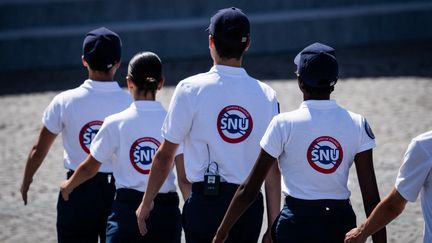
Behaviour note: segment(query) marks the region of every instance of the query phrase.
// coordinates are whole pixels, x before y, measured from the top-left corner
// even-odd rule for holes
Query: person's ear
[[[121,60],[119,60],[119,61],[115,63],[114,67],[117,69],[119,68],[121,64]]]
[[[165,81],[165,79],[163,76],[159,83],[157,87],[157,90],[161,90],[164,85]]]
[[[214,47],[214,40],[212,35],[209,35],[208,38],[209,45],[209,49],[215,48]]]
[[[133,82],[129,76],[126,76],[127,86],[129,91],[132,93],[133,89],[134,91],[135,86]]]
[[[304,83],[302,79],[301,80],[300,75],[299,77],[297,73],[296,76],[297,74],[298,85],[299,87],[303,92],[304,88]]]
[[[82,56],[82,63],[84,67],[88,68],[89,66],[89,65],[85,59],[83,54]]]
[[[251,41],[250,37],[247,37],[246,47],[244,51],[245,52],[247,52],[250,47],[251,43]]]

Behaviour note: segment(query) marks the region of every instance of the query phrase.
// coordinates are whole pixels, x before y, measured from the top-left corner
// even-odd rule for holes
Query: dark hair
[[[149,52],[144,52],[136,54],[129,62],[127,77],[131,79],[133,83],[137,86],[138,90],[145,93],[150,92],[155,93],[157,89],[158,85],[162,80],[162,64],[160,59],[155,53]]]
[[[240,59],[244,52],[247,46],[248,42],[244,42],[236,44],[235,45],[226,43],[222,40],[218,39],[217,37],[213,36],[214,44],[217,52],[220,58],[225,59],[232,59],[230,58]]]
[[[321,87],[313,87],[309,85],[307,85],[299,76],[298,79],[302,81],[303,86],[302,86],[305,91],[310,94],[315,95],[323,95],[332,93],[334,90],[334,84],[333,86]],[[321,80],[318,82],[321,83],[321,81],[324,83],[331,83],[326,80]]]

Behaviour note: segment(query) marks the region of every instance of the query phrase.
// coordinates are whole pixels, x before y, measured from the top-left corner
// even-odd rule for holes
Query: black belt
[[[236,184],[225,182],[220,182],[220,186],[219,189],[221,193],[232,193],[232,194],[236,192],[239,186],[240,185]],[[204,182],[194,182],[196,183],[192,183],[192,192],[201,194],[204,190]]]
[[[112,180],[113,178],[113,173],[98,172],[95,176],[90,179],[100,179],[107,180],[109,177],[109,180]],[[69,170],[67,173],[67,179],[68,179],[72,176],[74,172],[73,170]]]
[[[144,192],[139,191],[132,189],[125,188],[121,188],[116,190],[115,201],[134,202],[141,201],[144,195]],[[174,206],[179,204],[179,198],[177,192],[169,192],[167,193],[158,193],[153,201],[154,201],[155,204],[162,205],[174,205]]]
[[[311,207],[318,206],[326,206],[333,207],[350,205],[350,200],[348,199],[339,200],[335,199],[329,199],[311,200],[307,200],[295,198],[290,196],[285,196],[285,201],[288,206],[313,206]]]

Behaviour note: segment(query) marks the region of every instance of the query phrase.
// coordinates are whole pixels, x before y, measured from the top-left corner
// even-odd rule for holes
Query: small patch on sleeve
[[[365,118],[363,118],[364,120],[364,126],[366,133],[371,139],[375,139],[375,136],[369,124]]]

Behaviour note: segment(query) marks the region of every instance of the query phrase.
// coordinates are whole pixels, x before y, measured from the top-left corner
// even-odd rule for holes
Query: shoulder
[[[273,121],[271,121],[275,124],[278,124],[282,126],[289,124],[296,120],[299,116],[298,115],[299,110],[295,110],[293,111],[280,113],[273,117]]]
[[[116,94],[119,97],[127,101],[131,102],[133,101],[132,97],[129,92],[128,92],[123,89],[121,89],[117,91]]]
[[[260,88],[267,98],[271,100],[276,98],[276,91],[272,88],[266,83],[262,81],[257,80],[253,78],[251,78],[252,80],[258,84]]]
[[[423,150],[429,154],[432,152],[430,152],[432,149],[432,131],[428,131],[419,135],[412,139],[412,142],[417,144],[420,145]]]
[[[363,127],[364,126],[368,123],[365,117],[362,115],[346,109],[342,107],[341,108],[345,110],[346,110],[350,118],[351,118],[355,125]]]
[[[71,102],[75,99],[85,94],[85,90],[79,87],[76,88],[67,90],[61,92],[54,96],[54,97],[51,102],[52,104],[57,105],[64,105]]]
[[[126,109],[120,112],[107,116],[104,120],[104,125],[108,126],[116,126],[123,122],[127,120],[132,116],[133,110],[129,108]]]
[[[203,73],[200,73],[189,77],[180,81],[177,87],[181,87],[187,89],[195,89],[204,87],[209,85],[210,84],[216,83],[217,80],[219,75],[215,72],[207,72]]]
[[[412,140],[420,142],[427,142],[432,140],[432,130],[427,132],[426,132],[419,135],[412,139]]]

